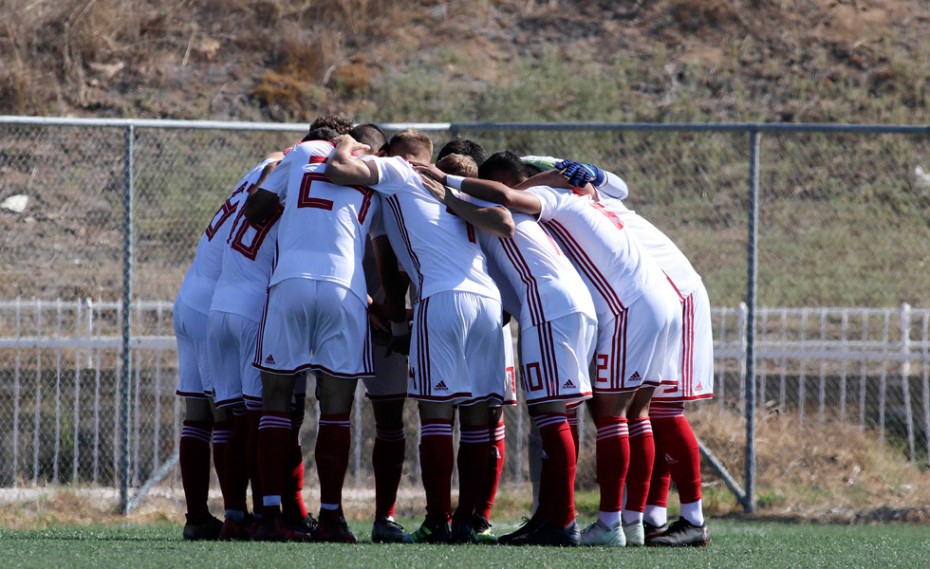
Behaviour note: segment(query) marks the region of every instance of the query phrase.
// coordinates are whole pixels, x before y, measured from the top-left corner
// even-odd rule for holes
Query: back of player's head
[[[355,126],[348,134],[353,138],[359,142],[368,145],[371,149],[372,153],[381,153],[386,150],[387,143],[387,139],[383,131],[377,125],[370,123],[366,123]]]
[[[497,181],[511,187],[516,185],[525,180],[528,176],[527,170],[520,157],[511,151],[507,150],[493,154],[486,159],[479,167],[479,178]]]
[[[424,132],[413,129],[406,129],[392,136],[388,145],[388,156],[400,156],[410,160],[414,160],[427,163],[431,161],[433,150],[433,144],[431,139]]]
[[[487,159],[488,155],[487,150],[479,144],[471,140],[457,137],[447,142],[440,150],[437,156],[437,162],[446,156],[452,154],[457,154],[470,156],[475,162],[479,166]]]
[[[312,140],[322,140],[332,142],[340,133],[329,127],[322,126],[311,128],[310,131],[304,137],[301,142],[304,142]]]
[[[337,132],[337,134],[346,134],[353,128],[354,124],[352,121],[345,117],[338,115],[322,115],[317,117],[310,126],[310,130],[320,127],[327,127]]]
[[[455,176],[470,177],[478,177],[478,166],[475,160],[470,156],[462,154],[453,153],[446,155],[437,161],[436,166],[444,172]]]

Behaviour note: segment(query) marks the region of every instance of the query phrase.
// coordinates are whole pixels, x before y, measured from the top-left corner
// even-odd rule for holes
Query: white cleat
[[[645,543],[645,533],[643,521],[639,521],[628,524],[622,524],[622,528],[625,538],[627,547],[636,546],[643,546]]]
[[[620,526],[610,528],[602,523],[599,519],[588,526],[581,532],[580,543],[587,546],[597,546],[624,547],[626,543],[626,538]]]

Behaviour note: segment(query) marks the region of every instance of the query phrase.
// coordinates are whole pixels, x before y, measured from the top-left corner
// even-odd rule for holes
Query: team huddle
[[[433,143],[425,133],[407,129],[387,139],[377,126],[326,115],[317,119],[301,142],[268,156],[249,171],[210,221],[178,294],[173,314],[179,354],[179,395],[185,399],[185,417],[180,442],[180,466],[187,507],[186,539],[357,542],[342,512],[342,490],[349,459],[351,412],[358,379],[363,380],[377,426],[372,455],[376,489],[373,543],[498,543],[503,545],[704,546],[709,538],[702,511],[699,448],[684,412],[684,403],[713,396],[713,362],[709,299],[699,274],[667,236],[623,204],[629,190],[621,178],[590,164],[548,157],[487,152],[474,142],[457,138],[444,145],[433,164]],[[505,456],[503,406],[517,403],[517,379],[541,443],[541,471],[533,515],[514,532],[494,537],[490,518]],[[403,410],[408,397],[418,402],[421,476],[426,500],[425,518],[418,530],[408,533],[393,517],[406,451]],[[598,518],[581,530],[576,521],[574,491],[578,446],[577,407],[586,403],[596,426],[596,471],[600,497]],[[308,372],[313,378],[320,413],[315,450],[320,496],[319,517],[310,516],[302,499],[304,464],[298,437],[305,410]],[[224,521],[212,516],[207,506],[211,452],[224,500]],[[666,501],[673,480],[680,496],[680,518],[669,524]],[[510,321],[518,325],[520,373],[515,373]],[[458,503],[452,507],[452,473],[458,465]],[[457,452],[452,437],[456,419],[460,432]]]

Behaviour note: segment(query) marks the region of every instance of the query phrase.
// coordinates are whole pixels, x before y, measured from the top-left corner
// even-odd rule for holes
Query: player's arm
[[[261,189],[261,185],[265,182],[269,175],[278,165],[283,157],[283,153],[276,153],[280,154],[280,158],[266,165],[261,174],[253,189],[243,205],[243,214],[250,223],[261,223],[268,219],[275,211],[279,203],[279,199],[277,195],[267,190]]]
[[[373,238],[372,243],[376,265],[385,293],[385,304],[388,308],[388,318],[393,322],[406,322],[406,296],[409,285],[409,277],[398,268],[398,260],[386,234]]]
[[[628,188],[626,184],[620,177],[613,173],[602,169],[594,165],[581,163],[569,160],[562,160],[555,164],[555,168],[567,180],[571,187],[582,187],[589,183],[597,190],[611,197],[622,200],[628,197]]]
[[[537,198],[531,194],[518,190],[512,189],[503,184],[494,181],[475,178],[465,178],[447,175],[433,165],[415,163],[414,167],[425,177],[429,177],[447,186],[457,189],[482,200],[497,203],[515,212],[537,215],[541,212],[541,204]]]
[[[350,186],[354,185],[371,186],[377,184],[379,180],[377,165],[372,161],[362,160],[354,156],[352,152],[361,151],[366,151],[370,149],[367,145],[359,143],[349,135],[342,135],[335,140],[336,144],[334,151],[328,158],[326,166],[325,173],[332,183],[339,185]]]
[[[501,206],[483,207],[460,200],[452,191],[448,191],[443,185],[429,177],[424,177],[423,183],[436,199],[443,203],[459,217],[483,231],[494,236],[507,238],[512,237],[515,231],[515,225],[510,211]]]

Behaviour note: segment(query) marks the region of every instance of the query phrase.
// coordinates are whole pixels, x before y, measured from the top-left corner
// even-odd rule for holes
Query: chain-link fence
[[[623,176],[631,188],[629,203],[672,237],[703,276],[714,307],[717,397],[709,409],[747,419],[746,437],[735,433],[733,443],[745,449],[746,469],[734,491],[752,507],[755,406],[796,415],[800,421],[851,421],[898,448],[912,461],[926,463],[930,446],[928,312],[914,307],[930,307],[925,265],[930,253],[930,128],[766,125],[422,124],[439,145],[455,134],[474,139],[490,149],[568,157],[596,163]],[[306,125],[0,118],[0,216],[4,229],[0,264],[0,486],[76,483],[123,487],[124,507],[130,493],[165,476],[176,477],[176,450],[180,424],[171,304],[204,226],[233,184],[266,153],[290,145],[304,133]],[[358,397],[349,484],[371,486],[370,445],[375,433],[367,404]],[[526,481],[528,419],[522,409],[507,410],[509,437],[505,480]],[[316,434],[312,407],[302,436],[311,442]],[[408,452],[407,477],[417,480],[416,452]],[[417,421],[411,405],[407,441],[416,441]],[[582,460],[579,482],[594,479]]]

